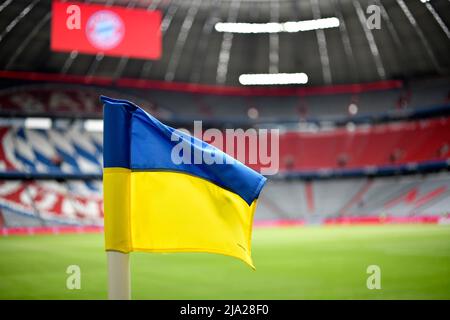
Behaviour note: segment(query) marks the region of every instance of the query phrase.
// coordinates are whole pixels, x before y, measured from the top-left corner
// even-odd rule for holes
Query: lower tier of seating
[[[260,197],[255,216],[256,221],[294,220],[320,224],[327,219],[361,217],[417,217],[446,216],[450,214],[450,173],[444,172],[434,174],[391,177],[317,180],[311,181],[269,179]],[[1,181],[0,186],[0,227],[64,225],[101,225],[103,220],[102,197],[102,186],[100,181],[90,182],[79,181],[67,182],[45,181]]]

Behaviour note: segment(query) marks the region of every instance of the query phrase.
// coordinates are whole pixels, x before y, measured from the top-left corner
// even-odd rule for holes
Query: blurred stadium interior
[[[0,95],[0,110],[3,115],[0,131],[0,162],[1,168],[0,203],[2,210],[2,227],[7,234],[8,228],[65,225],[101,226],[103,217],[101,176],[102,168],[102,139],[101,126],[91,128],[101,117],[101,106],[98,100],[99,94],[108,94],[129,99],[143,106],[151,113],[173,126],[191,129],[194,120],[202,119],[205,127],[232,128],[280,128],[280,169],[277,175],[270,177],[270,181],[262,193],[255,218],[258,224],[277,223],[312,224],[360,222],[373,223],[377,221],[436,223],[447,217],[450,211],[450,178],[448,174],[450,163],[450,127],[448,91],[448,79],[415,81],[413,88],[408,89],[406,101],[399,103],[405,94],[404,82],[387,83],[388,89],[363,89],[359,92],[316,94],[307,92],[299,96],[281,91],[278,95],[276,90],[254,94],[250,89],[235,90],[234,94],[218,94],[213,89],[197,88],[205,93],[179,92],[175,90],[114,88],[63,83],[53,85],[14,80],[14,85],[3,79],[4,88]],[[348,108],[351,103],[358,107],[357,114],[349,114]],[[256,110],[256,116],[249,117],[250,109]]]
[[[450,299],[450,0],[137,0],[0,0],[0,257],[0,299],[97,299],[106,297],[106,260],[104,256],[102,174],[103,156],[101,95],[132,101],[169,126],[195,131],[194,121],[202,121],[202,129],[279,129],[279,169],[277,174],[267,176],[268,181],[259,198],[255,215],[253,232],[252,253],[258,272],[249,271],[236,261],[217,255],[180,253],[176,255],[133,253],[133,298],[170,299],[336,299]],[[82,14],[81,40],[72,38],[73,30],[55,24],[65,19],[69,11],[57,11],[56,6],[80,5]],[[155,59],[144,58],[129,48],[129,55],[98,47],[112,41],[122,50],[127,42],[151,47]],[[83,269],[82,291],[65,289],[67,266],[76,264]],[[161,14],[160,29],[152,34],[132,18],[155,10]],[[374,264],[383,269],[382,290],[368,290],[366,268]],[[257,74],[273,81],[267,85],[247,84],[245,78]],[[248,160],[244,162],[257,171],[263,167]],[[281,85],[291,74],[298,82]],[[257,147],[246,145],[246,156]],[[369,20],[378,13],[378,26]],[[142,32],[122,32],[132,27]],[[87,20],[83,15],[96,10]],[[221,141],[207,141],[220,147]],[[103,17],[92,19],[101,10]]]
[[[194,120],[202,120],[205,128],[280,128],[280,172],[271,178],[261,197],[255,218],[258,223],[312,224],[362,222],[437,222],[447,220],[450,209],[450,83],[449,1],[382,1],[156,1],[144,0],[91,1],[95,3],[162,11],[163,54],[160,60],[150,60],[82,54],[75,50],[65,53],[50,50],[51,1],[7,1],[0,2],[0,113],[1,117],[0,138],[0,226],[5,234],[21,227],[76,226],[101,226],[103,217],[101,176],[102,170],[102,146],[101,125],[102,109],[98,98],[101,94],[131,100],[169,125],[191,129]],[[276,22],[315,19],[337,16],[340,22],[339,28],[310,30],[306,32],[258,34],[217,32],[214,27],[218,21]],[[301,71],[308,75],[308,84],[301,86],[243,87],[237,82],[241,73],[273,73]],[[382,28],[371,31],[363,24],[364,8],[371,4],[380,6]]]

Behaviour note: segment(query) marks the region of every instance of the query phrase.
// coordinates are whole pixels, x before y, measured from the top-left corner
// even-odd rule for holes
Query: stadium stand
[[[179,86],[175,90],[165,83],[161,88],[158,83],[145,90],[128,85],[115,88],[96,85],[39,83],[20,80],[0,82],[0,182],[0,221],[3,228],[67,225],[72,226],[102,226],[102,137],[100,132],[89,132],[84,129],[84,119],[102,119],[102,110],[98,97],[102,94],[134,101],[161,120],[175,127],[191,128],[193,120],[202,119],[207,127],[280,128],[280,170],[278,176],[272,177],[262,193],[255,219],[260,223],[271,221],[322,223],[389,217],[445,217],[450,212],[450,181],[447,173],[438,173],[449,169],[450,162],[450,113],[448,77],[406,82],[399,81],[383,82],[358,86],[342,86],[299,88],[271,88],[261,91],[244,88],[222,88],[206,87],[193,92],[191,86]],[[48,117],[54,121],[50,129],[31,129],[24,126],[24,119],[31,116]],[[246,163],[259,171],[260,166]],[[350,103],[357,107],[350,112]]]
[[[389,177],[318,180],[308,182],[302,181],[270,180],[263,192],[255,216],[256,221],[313,221],[311,222],[324,221],[329,218],[374,217],[445,217],[449,215],[450,179],[446,173],[415,175],[404,177]],[[101,225],[103,216],[100,183],[40,181],[30,182],[7,181],[0,184],[0,206],[4,221],[6,227],[24,226],[53,225]]]
[[[98,225],[102,224],[103,213],[101,191],[101,185],[97,182],[58,182],[57,181],[3,181],[0,185],[0,206],[5,222],[5,226],[10,226],[60,224],[71,224]]]
[[[399,122],[376,125],[352,126],[331,130],[315,132],[288,132],[280,137],[280,150],[282,157],[291,156],[294,160],[290,168],[294,170],[311,170],[345,168],[360,168],[370,166],[382,166],[413,163],[428,161],[445,161],[449,156],[448,146],[450,142],[449,117],[437,119],[407,122]],[[413,138],[415,143],[410,143]]]
[[[382,217],[444,217],[449,214],[450,180],[447,173],[418,174],[420,166],[440,164],[437,169],[447,170],[450,162],[450,118],[445,113],[425,119],[391,119],[385,123],[360,124],[348,123],[345,127],[339,126],[310,126],[305,130],[300,126],[295,128],[288,126],[280,134],[280,174],[271,180],[262,193],[256,215],[257,221],[295,221],[302,223],[330,222],[334,219]],[[18,115],[43,115],[53,112],[53,116],[70,119],[59,128],[55,120],[52,129],[42,130],[25,128],[23,122],[5,119],[0,127],[0,174],[2,178],[0,187],[1,226],[10,228],[28,226],[77,225],[102,226],[102,188],[100,180],[102,167],[102,133],[85,131],[82,120],[72,119],[76,112],[98,119],[101,110],[94,94],[85,96],[77,91],[42,90],[33,88],[26,93],[2,95],[0,110],[8,112],[20,104]],[[155,90],[151,95],[155,102],[146,104],[146,109],[160,117],[170,119],[175,113],[180,117],[180,112],[168,105],[179,105],[179,99],[191,98],[191,102],[185,104],[185,115],[191,117],[221,118],[231,108],[245,114],[250,106],[258,106],[262,116],[276,117],[289,108],[284,115],[293,115],[294,106],[301,99],[290,97],[227,97],[212,95],[195,96],[187,93],[163,94],[160,98]],[[395,108],[395,99],[399,93],[388,90],[379,93],[367,92],[358,96],[358,104],[365,100],[370,104],[388,106],[387,100],[392,102],[391,108]],[[333,95],[317,101],[317,114],[326,117],[325,112],[320,112],[320,103],[342,105],[350,96]],[[413,175],[382,177],[378,176],[387,168],[391,168],[393,173],[401,173],[402,168],[412,169]],[[350,171],[353,177],[346,179],[333,178],[329,173],[341,174]],[[443,97],[443,86],[432,95]],[[66,180],[75,174],[81,180]],[[336,113],[345,117],[345,108]],[[441,100],[428,98],[434,105]],[[280,112],[273,112],[278,101]],[[367,112],[377,110],[368,106]],[[37,109],[31,106],[42,105]]]
[[[397,81],[361,86],[337,86],[312,88],[288,89],[284,88],[259,91],[237,88],[230,92],[208,87],[191,93],[189,86],[179,91],[175,89],[162,89],[157,86],[144,90],[133,88],[114,88],[102,86],[87,86],[75,84],[37,84],[24,81],[13,83],[0,79],[0,114],[9,117],[16,115],[47,115],[52,117],[91,118],[100,118],[102,110],[98,98],[100,94],[131,100],[160,118],[172,122],[190,122],[194,119],[229,121],[235,123],[289,122],[303,120],[311,121],[349,119],[357,120],[362,116],[376,116],[382,114],[401,115],[408,111],[417,110],[428,111],[434,108],[449,105],[449,78],[434,79],[413,81],[407,84]],[[357,114],[349,114],[349,104],[357,105]],[[258,111],[257,117],[249,117],[248,111],[251,107]]]
[[[51,173],[101,173],[102,153],[102,138],[100,134],[88,133],[75,127],[68,130],[59,130],[55,129],[45,130],[32,130],[21,128],[6,127],[0,128],[0,135],[2,143],[2,156],[0,164],[4,171],[13,170],[32,173],[38,172]]]
[[[411,165],[430,161],[446,163],[450,156],[450,117],[426,120],[373,125],[367,125],[312,132],[287,131],[280,134],[280,171],[305,171],[376,167],[399,165]],[[76,124],[67,129],[54,129],[44,130],[26,129],[22,127],[0,127],[0,167],[2,171],[15,171],[33,173],[69,173],[100,174],[102,159],[102,134],[85,131]],[[413,137],[415,143],[409,143]]]
[[[449,201],[450,193],[450,179],[446,173],[437,173],[437,174],[388,177],[366,178],[357,178],[341,180],[318,180],[310,182],[290,181],[270,181],[261,196],[256,218],[261,219],[285,219],[309,221],[326,220],[332,218],[379,217],[383,218],[392,217],[447,217],[450,213]],[[287,201],[287,199],[297,199],[297,201]],[[311,193],[308,197],[308,188]]]

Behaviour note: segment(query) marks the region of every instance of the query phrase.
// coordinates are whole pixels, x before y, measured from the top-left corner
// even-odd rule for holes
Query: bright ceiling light
[[[84,121],[84,128],[86,131],[93,132],[103,132],[103,120],[91,119]]]
[[[283,31],[282,24],[278,23],[238,23],[222,22],[218,22],[215,26],[215,30],[219,32],[240,33],[278,33]]]
[[[348,107],[348,112],[352,115],[354,115],[358,113],[358,107],[355,103],[351,103]]]
[[[49,118],[26,118],[24,124],[25,127],[29,129],[50,129],[52,125],[52,120]]]
[[[287,22],[283,23],[283,27],[286,32],[293,32],[306,31],[322,29],[339,27],[340,23],[339,19],[335,17],[326,18],[311,20],[292,22]]]
[[[308,76],[304,73],[279,73],[277,74],[243,74],[239,76],[239,82],[243,85],[275,85],[296,84],[304,84],[308,82]]]
[[[257,119],[259,117],[259,113],[257,109],[253,107],[249,108],[247,113],[249,118],[252,119]]]
[[[339,19],[335,17],[300,21],[290,21],[282,23],[276,23],[272,22],[268,23],[243,23],[221,22],[215,23],[215,30],[219,32],[240,33],[274,33],[287,32],[292,33],[297,32],[339,27],[340,23]]]

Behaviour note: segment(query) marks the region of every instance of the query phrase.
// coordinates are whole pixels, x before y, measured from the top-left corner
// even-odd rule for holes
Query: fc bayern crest
[[[125,32],[125,26],[120,16],[113,12],[108,10],[102,10],[97,12],[90,17],[87,22],[86,29],[86,34],[89,41],[93,46],[99,49],[106,50],[112,49],[119,45],[122,40],[123,40]]]

